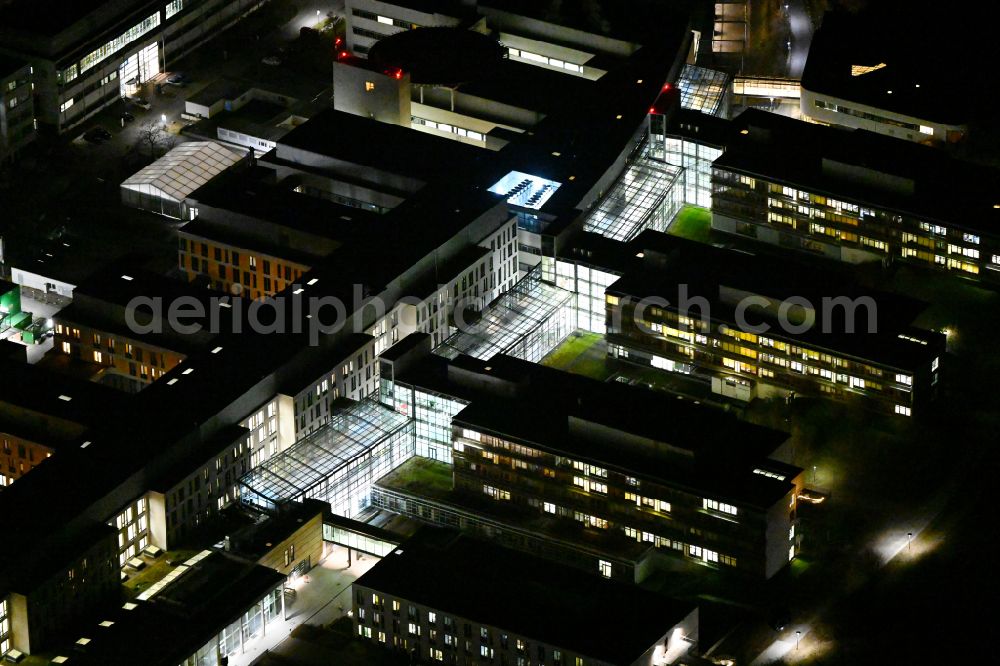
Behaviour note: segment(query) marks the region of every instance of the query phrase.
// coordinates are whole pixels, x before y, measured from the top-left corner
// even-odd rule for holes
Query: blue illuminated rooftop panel
[[[560,183],[518,171],[512,171],[489,189],[490,192],[505,196],[509,204],[526,208],[540,209],[562,184]]]

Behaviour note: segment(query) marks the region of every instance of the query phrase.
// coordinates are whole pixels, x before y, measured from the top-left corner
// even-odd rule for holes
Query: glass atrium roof
[[[435,349],[435,353],[452,359],[463,353],[483,361],[499,353],[509,353],[521,340],[541,327],[563,307],[572,306],[573,293],[540,280],[540,270],[536,268],[519,281],[512,289],[505,293],[486,309],[478,322],[464,331],[460,331],[451,336]]]
[[[681,104],[682,108],[717,116],[723,111],[722,103],[730,83],[729,75],[723,72],[685,64],[677,83],[681,93]]]
[[[627,242],[649,227],[650,221],[673,187],[682,168],[651,160],[645,157],[645,148],[642,156],[628,166],[599,204],[588,212],[584,224],[584,230],[623,242]]]
[[[244,495],[251,493],[272,504],[285,500],[297,499],[313,488],[321,484],[409,424],[408,418],[372,400],[364,400],[334,414],[328,424],[277,455],[272,457],[244,476],[240,481]]]

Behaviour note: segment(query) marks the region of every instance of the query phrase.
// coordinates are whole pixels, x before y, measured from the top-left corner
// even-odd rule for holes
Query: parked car
[[[128,99],[131,103],[133,105],[144,110],[150,110],[152,106],[148,101],[142,98],[134,97]]]
[[[274,55],[264,57],[261,62],[266,65],[273,66],[278,66],[281,64],[281,60],[278,56]]]
[[[771,610],[768,620],[769,627],[778,632],[783,632],[791,622],[791,614],[788,608],[784,607],[779,607]]]
[[[131,112],[126,111],[121,114],[122,120],[126,123],[130,123],[134,121],[135,117]]]
[[[93,144],[100,144],[112,138],[112,135],[108,131],[101,127],[95,127],[86,131],[83,135],[84,140]]]
[[[185,74],[180,72],[169,75],[166,80],[168,84],[180,87],[183,87],[187,84],[188,80]]]

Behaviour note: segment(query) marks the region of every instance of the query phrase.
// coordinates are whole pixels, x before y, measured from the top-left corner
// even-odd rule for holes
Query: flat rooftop
[[[459,92],[518,107],[548,114],[579,105],[582,96],[588,94],[596,83],[584,78],[570,75],[514,60],[505,59],[490,71],[490,75],[468,81],[457,86]]]
[[[71,27],[76,23],[104,6],[112,6],[111,0],[73,0],[69,2],[62,0],[12,0],[0,6],[0,25],[18,31],[27,32],[45,36],[53,36]],[[122,3],[124,7],[120,15],[146,4],[153,4],[146,0],[127,0]]]
[[[153,666],[173,666],[195,653],[260,599],[281,584],[285,576],[267,567],[241,562],[216,552],[210,552],[149,600],[137,602],[134,609],[117,611],[109,617],[95,617],[93,630],[84,635],[92,640],[83,651],[74,655],[69,663],[80,664],[144,663]],[[111,627],[98,627],[98,622],[105,619],[115,622]]]
[[[115,389],[93,382],[77,379],[33,365],[0,359],[0,403],[7,403],[40,414],[87,426],[101,425],[118,412],[127,409],[132,397]]]
[[[633,247],[642,247],[645,259],[607,288],[607,293],[641,299],[655,296],[677,304],[683,292],[690,300],[700,296],[710,304],[710,319],[739,328],[736,313],[738,298],[744,295],[757,295],[780,302],[794,298],[805,298],[814,307],[815,325],[803,333],[785,332],[779,324],[775,306],[764,311],[755,305],[746,310],[746,319],[750,324],[768,324],[771,337],[792,340],[864,361],[873,361],[901,369],[914,370],[944,352],[944,335],[912,327],[912,322],[926,307],[925,303],[899,295],[861,288],[842,271],[825,271],[804,263],[762,261],[762,257],[737,250],[716,247],[673,236],[651,232],[638,237]],[[871,316],[867,307],[857,308],[854,330],[850,333],[846,307],[823,308],[824,300],[845,297],[856,303],[875,303]],[[692,317],[700,316],[697,305],[691,308]],[[914,343],[900,335],[921,340],[926,344]],[[870,315],[875,323],[874,332],[869,332]]]
[[[336,251],[336,247],[330,248],[293,248],[262,236],[252,230],[235,229],[231,226],[202,219],[197,219],[179,228],[179,233],[201,239],[211,240],[240,249],[256,251],[275,259],[290,261],[308,267],[312,267],[324,258]]]
[[[485,155],[486,151],[466,144],[404,127],[381,122],[344,112],[329,109],[319,113],[286,135],[279,141],[278,156],[282,156],[282,145],[350,163],[426,181],[447,178],[468,168],[471,164]]]
[[[40,542],[44,547],[27,559],[22,556],[24,548],[0,548],[0,588],[4,593],[14,591],[28,596],[36,588],[47,581],[52,575],[80,557],[83,552],[105,541],[113,549],[116,529],[110,525],[86,520],[83,524],[76,526],[64,526],[59,530],[54,530],[44,535]],[[23,479],[3,491],[8,492],[24,481]]]
[[[485,0],[479,4],[486,7],[530,18],[598,36],[647,44],[663,39],[663,25],[687,20],[686,14],[696,3],[689,0],[678,0],[667,3],[650,0],[632,0],[628,2],[608,2],[592,3],[580,1],[562,2],[555,4],[545,4],[532,0]]]
[[[749,108],[732,121],[739,130],[727,144],[725,152],[714,162],[714,166],[762,178],[837,199],[847,199],[876,209],[893,211],[964,228],[996,234],[1000,228],[1000,197],[995,186],[1000,180],[1000,170],[955,159],[938,149],[861,130],[846,130],[804,122]]]
[[[29,65],[27,61],[20,58],[10,56],[0,53],[0,79],[10,75]],[[2,10],[0,10],[0,20],[2,20]]]
[[[752,474],[753,467],[770,462],[768,456],[787,440],[788,434],[744,422],[714,409],[641,388],[598,381],[503,355],[484,360],[461,355],[451,361],[431,353],[396,370],[395,381],[461,399],[470,404],[454,417],[454,421],[528,443],[554,453],[617,469],[623,473],[664,484],[707,491],[766,508],[786,494],[791,484]],[[591,422],[622,433],[622,437],[583,436]]]
[[[449,531],[424,528],[360,577],[355,584],[477,622],[612,664],[631,664],[697,608],[692,604],[673,600],[635,586],[610,580]]]
[[[650,108],[660,94],[665,83],[674,83],[681,71],[690,34],[686,20],[680,19],[657,26],[663,31],[660,38],[653,43],[641,47],[629,57],[621,60],[597,81],[587,81],[566,99],[527,134],[503,148],[486,186],[497,182],[511,171],[520,171],[562,184],[542,207],[543,212],[553,217],[575,218],[579,211],[577,207],[618,158],[633,148],[637,128],[644,124]]]
[[[290,185],[276,183],[274,170],[257,166],[246,169],[235,169],[224,172],[190,194],[191,199],[222,211],[223,216],[229,212],[268,221],[278,225],[324,238],[342,240],[358,234],[365,226],[379,223],[383,216],[374,212],[295,192]],[[214,221],[214,215],[202,213],[206,220]]]
[[[976,64],[962,54],[970,49],[961,43],[978,39],[959,29],[955,22],[962,10],[949,11],[949,29],[966,36],[960,39],[945,39],[940,24],[926,20],[927,16],[907,5],[900,11],[886,11],[877,6],[866,12],[829,11],[825,14],[820,27],[813,35],[801,82],[805,89],[924,120],[960,126],[969,120],[971,99],[985,82],[976,76]],[[976,12],[971,7],[963,10],[973,16]]]

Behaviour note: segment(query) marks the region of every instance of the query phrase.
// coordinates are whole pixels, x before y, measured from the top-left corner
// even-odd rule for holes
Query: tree
[[[169,148],[174,143],[174,138],[166,131],[161,123],[154,121],[145,121],[139,128],[137,142],[149,148],[150,157],[154,160],[158,158],[158,148]]]

